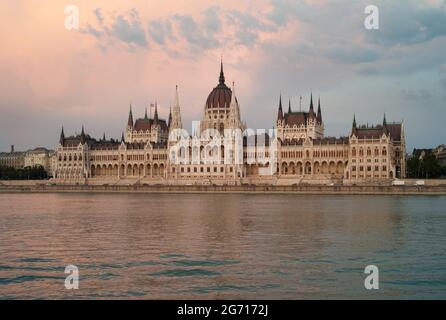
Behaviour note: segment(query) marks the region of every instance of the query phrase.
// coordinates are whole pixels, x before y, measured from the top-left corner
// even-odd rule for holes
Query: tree
[[[419,178],[421,173],[421,162],[419,158],[413,155],[407,159],[407,177],[410,178]]]
[[[427,179],[438,178],[444,175],[446,168],[441,167],[437,159],[434,154],[428,152],[421,160],[416,156],[413,155],[407,159],[407,174],[408,178],[420,178]]]
[[[426,179],[431,178],[436,178],[440,176],[441,172],[441,168],[439,164],[437,159],[434,154],[430,153],[430,154],[425,155],[422,160],[423,175]]]
[[[3,180],[33,180],[37,179],[39,180],[43,179],[47,179],[48,177],[46,172],[42,166],[27,167],[22,169],[15,169],[14,167],[10,167],[0,166],[0,179]]]

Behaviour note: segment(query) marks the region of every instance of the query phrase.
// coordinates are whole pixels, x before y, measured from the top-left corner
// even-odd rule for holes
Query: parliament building
[[[375,126],[358,125],[354,116],[350,134],[344,137],[326,137],[320,101],[315,104],[311,95],[308,111],[293,111],[290,102],[286,111],[280,97],[272,130],[250,130],[241,119],[241,109],[233,87],[227,87],[222,62],[218,84],[210,93],[204,105],[202,120],[194,125],[192,135],[183,129],[178,87],[175,91],[174,103],[166,120],[161,118],[156,104],[153,116],[148,116],[146,111],[144,117],[135,119],[131,105],[126,126],[120,139],[96,139],[87,134],[82,126],[81,134],[66,137],[63,128],[55,151],[52,176],[55,183],[66,184],[151,185],[240,185],[248,184],[279,185],[312,184],[334,184],[387,183],[397,178],[405,178],[405,140],[403,123],[388,123],[384,114],[383,122]]]

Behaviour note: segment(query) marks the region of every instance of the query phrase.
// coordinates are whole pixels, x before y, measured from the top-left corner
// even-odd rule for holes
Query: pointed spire
[[[314,114],[313,101],[312,94],[311,92],[310,103],[310,107],[309,112]]]
[[[291,101],[289,98],[289,104],[288,113],[289,113],[293,112],[291,110]]]
[[[82,125],[81,136],[80,135],[81,139],[81,143],[84,144],[86,140],[85,132],[84,129],[84,125]]]
[[[174,106],[175,107],[179,107],[180,105],[179,100],[178,85],[176,85],[175,97]]]
[[[172,108],[170,105],[169,112],[168,123],[168,127],[170,127],[172,122]]]
[[[386,133],[387,135],[388,131],[386,117],[386,115],[384,112],[383,125],[383,129],[384,133]]]
[[[155,105],[154,118],[154,122],[157,123],[158,123],[158,115],[157,104],[155,101]]]
[[[59,141],[62,146],[64,143],[65,138],[64,131],[64,127],[62,126],[60,137],[60,140]]]
[[[355,119],[355,115],[354,113],[352,128],[355,129],[357,128],[356,117]]]
[[[174,104],[170,111],[169,118],[169,128],[172,129],[182,129],[181,111],[179,99],[179,87],[180,86],[176,85],[175,90],[174,100]]]
[[[145,109],[145,113],[144,120],[148,120],[147,110],[147,106]]]
[[[106,141],[105,131],[103,134],[103,139],[101,140],[105,141]]]
[[[223,62],[221,58],[221,67],[219,80],[219,84],[223,84],[225,83],[225,79],[223,67]]]
[[[128,125],[129,127],[133,127],[133,119],[132,110],[132,106],[130,103],[130,107],[128,119]]]
[[[279,101],[278,116],[278,120],[282,120],[283,118],[282,102],[281,95],[280,96]]]
[[[318,102],[317,118],[317,122],[320,124],[322,124],[322,116],[320,103],[320,99],[319,97]]]

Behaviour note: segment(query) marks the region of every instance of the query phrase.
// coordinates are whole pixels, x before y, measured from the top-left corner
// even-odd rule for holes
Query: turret
[[[233,81],[232,90],[232,95],[229,113],[229,119],[230,127],[233,128],[241,128],[240,112],[237,99],[235,92],[235,84]]]

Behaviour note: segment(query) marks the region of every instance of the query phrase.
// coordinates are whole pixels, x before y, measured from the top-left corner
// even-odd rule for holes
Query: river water
[[[446,196],[379,196],[203,194],[0,194],[0,299],[205,299],[408,299],[446,298]],[[364,267],[375,264],[379,270],[379,290],[366,290],[364,286]],[[79,271],[79,290],[67,290],[64,286],[66,265],[75,265]]]

